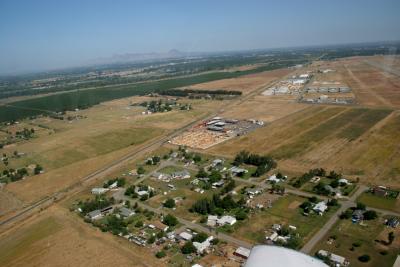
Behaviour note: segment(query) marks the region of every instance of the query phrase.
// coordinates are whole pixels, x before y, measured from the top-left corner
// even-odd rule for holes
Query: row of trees
[[[236,156],[234,160],[233,165],[238,166],[242,164],[246,164],[256,166],[257,168],[253,174],[252,172],[252,176],[257,177],[258,177],[264,174],[270,170],[274,168],[276,168],[277,164],[270,156],[263,156],[256,154],[250,154],[249,152],[245,151],[240,151]]]
[[[159,93],[159,94],[164,95],[175,96],[186,97],[194,94],[207,95],[212,95],[210,96],[217,95],[233,95],[237,96],[242,95],[242,91],[224,90],[208,90],[188,89],[181,90],[179,89],[167,89],[169,90],[164,90]]]
[[[237,219],[240,220],[247,218],[247,208],[244,207],[245,203],[244,197],[236,202],[229,194],[222,198],[221,199],[220,195],[214,194],[211,199],[204,198],[199,200],[195,202],[189,210],[203,215],[211,214],[222,215],[226,212],[233,211],[231,210],[237,209],[235,214]]]
[[[85,215],[90,212],[98,209],[102,209],[107,207],[115,203],[115,202],[114,198],[108,198],[102,195],[97,195],[94,199],[83,201],[85,202],[80,201],[78,204],[78,208],[79,206],[82,211],[82,214]]]

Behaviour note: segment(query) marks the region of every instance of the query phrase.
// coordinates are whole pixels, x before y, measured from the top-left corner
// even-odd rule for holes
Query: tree
[[[389,242],[388,243],[389,245],[392,244],[395,238],[394,232],[390,232],[388,235],[388,240]]]
[[[356,209],[361,210],[366,210],[366,205],[362,203],[358,202],[356,208]]]
[[[201,161],[202,159],[200,155],[199,154],[195,154],[195,157],[194,155],[193,160],[197,163]]]
[[[152,159],[153,165],[155,165],[160,162],[161,158],[158,156],[153,156]]]
[[[170,214],[169,214],[165,216],[163,220],[163,223],[169,226],[176,226],[178,223],[178,219],[174,216]]]
[[[377,218],[378,217],[377,213],[373,210],[369,210],[363,213],[364,220],[372,220]]]
[[[136,228],[140,228],[143,227],[143,221],[140,221],[140,220],[136,222],[135,226]]]
[[[183,247],[182,245],[181,252],[184,254],[190,254],[196,252],[196,248],[190,240],[188,243],[187,241]]]
[[[205,241],[208,237],[207,234],[206,234],[202,232],[200,233],[199,233],[193,237],[192,241],[194,242],[198,242],[201,243]]]
[[[139,166],[137,170],[137,173],[140,175],[145,173],[145,168],[144,170],[143,166]]]
[[[245,220],[247,217],[247,213],[242,209],[238,210],[235,215],[237,220]]]
[[[158,258],[162,258],[166,256],[166,252],[162,250],[160,251],[159,251],[154,255]]]
[[[205,168],[201,168],[196,175],[197,178],[204,178],[208,176],[207,172],[203,169]]]
[[[117,187],[123,187],[126,183],[126,182],[125,178],[117,178]]]
[[[337,199],[330,199],[327,204],[329,206],[337,206],[339,204]]]
[[[36,165],[36,167],[34,169],[34,173],[35,175],[40,174],[43,169],[40,165]]]
[[[341,219],[349,219],[351,218],[353,213],[352,209],[348,208],[350,209],[348,209],[340,214],[339,217]]]
[[[149,244],[153,244],[155,242],[156,238],[156,237],[152,235],[147,239],[147,243]]]
[[[359,261],[362,262],[366,262],[370,261],[370,256],[366,254],[363,255],[359,257],[358,258]]]
[[[175,200],[171,198],[169,198],[164,202],[163,206],[167,208],[174,208],[175,206]]]

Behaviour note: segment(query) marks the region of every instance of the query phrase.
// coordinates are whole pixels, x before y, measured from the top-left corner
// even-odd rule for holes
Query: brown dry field
[[[206,90],[215,89],[234,90],[241,91],[244,95],[248,94],[257,89],[261,87],[265,86],[274,80],[281,78],[293,71],[289,69],[280,69],[278,70],[268,71],[255,74],[246,75],[236,78],[219,80],[215,81],[198,84],[187,87],[187,88],[198,89],[202,89]]]
[[[147,249],[139,247],[121,238],[113,236],[109,233],[104,233],[88,224],[84,223],[77,215],[62,207],[53,205],[52,207],[36,216],[29,218],[22,224],[0,235],[0,266],[44,266],[159,266],[163,266],[162,262],[157,260]]]
[[[344,80],[354,92],[358,103],[362,105],[373,106],[382,106],[394,108],[400,108],[400,78],[392,74],[387,73],[378,68],[372,66],[366,63],[365,60],[370,60],[370,58],[359,58],[357,57],[344,60],[340,60],[336,62],[340,71],[344,78]],[[375,56],[371,59],[374,60]]]
[[[244,102],[229,109],[223,112],[221,116],[229,118],[242,119],[254,119],[261,120],[267,123],[269,123],[293,113],[308,107],[308,105],[299,103],[296,102],[295,97],[287,95],[267,96],[257,95],[252,97]]]
[[[400,183],[399,177],[400,173],[400,134],[400,115],[397,110],[378,122],[367,128],[361,136],[355,140],[338,137],[342,130],[352,125],[352,121],[344,121],[339,127],[332,130],[327,137],[315,143],[311,139],[309,144],[303,152],[298,155],[283,158],[278,160],[279,168],[283,171],[302,173],[311,168],[321,167],[342,172],[353,177],[360,177],[361,181],[365,183],[383,184],[398,187]],[[207,153],[229,157],[233,157],[238,151],[245,150],[262,154],[279,154],[284,147],[291,144],[298,145],[298,139],[321,126],[328,120],[353,112],[354,108],[346,107],[324,106],[309,106],[309,107],[277,120],[245,136],[230,140],[207,150]]]
[[[38,162],[45,168],[45,173],[34,176],[30,176],[23,180],[6,185],[5,190],[12,193],[16,198],[26,203],[30,203],[49,195],[77,182],[87,175],[103,167],[126,154],[133,151],[166,134],[189,123],[194,120],[215,110],[221,102],[197,100],[192,101],[194,109],[190,111],[176,111],[147,115],[140,115],[142,108],[137,107],[128,109],[128,105],[133,101],[144,100],[143,99],[122,99],[101,104],[87,110],[79,111],[79,114],[88,118],[69,123],[65,121],[54,120],[46,118],[36,120],[32,123],[45,125],[54,129],[56,133],[51,135],[44,135],[16,145],[5,150],[9,155],[15,150],[26,153],[27,156],[9,162],[12,168],[14,163],[16,167],[26,166],[34,162]]]

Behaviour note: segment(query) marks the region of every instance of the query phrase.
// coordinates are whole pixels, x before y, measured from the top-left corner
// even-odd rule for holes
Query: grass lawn
[[[400,250],[399,242],[395,240],[392,245],[388,246],[374,241],[377,240],[387,240],[388,231],[389,232],[394,230],[390,228],[386,228],[380,218],[372,221],[366,221],[364,226],[358,224],[354,224],[349,220],[340,220],[331,230],[328,234],[315,249],[314,253],[321,249],[331,252],[344,257],[350,261],[350,266],[366,266],[364,267],[374,266],[387,267],[392,266]],[[371,259],[368,263],[363,263],[358,260],[358,257],[365,254],[369,255]],[[336,239],[332,244],[328,244],[328,238],[335,235]],[[358,243],[360,247],[354,247],[353,243]],[[386,255],[381,254],[382,251],[386,251]]]
[[[280,198],[272,204],[272,208],[263,211],[259,211],[250,215],[248,219],[243,222],[237,224],[232,234],[236,237],[254,243],[264,243],[267,233],[264,231],[270,232],[272,224],[276,223],[283,224],[289,224],[297,227],[297,231],[303,239],[303,245],[317,231],[322,227],[329,218],[337,210],[333,208],[322,216],[317,215],[303,216],[298,206],[302,204],[307,199],[302,197],[292,195],[288,195]]]
[[[363,203],[368,206],[370,207],[383,209],[390,210],[398,212],[400,212],[400,203],[399,199],[392,198],[388,197],[382,197],[369,193],[362,193],[357,200],[359,202]]]

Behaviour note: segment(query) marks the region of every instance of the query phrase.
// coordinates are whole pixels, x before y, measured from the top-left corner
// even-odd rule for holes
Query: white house
[[[208,226],[215,227],[217,223],[218,217],[219,216],[212,215],[208,215],[207,224]]]
[[[329,260],[336,264],[338,264],[340,266],[344,266],[346,262],[346,259],[343,257],[329,252],[324,250],[319,250],[318,253],[318,255],[329,258]]]
[[[179,235],[180,238],[186,241],[188,241],[192,240],[193,236],[193,235],[187,232],[181,232]]]
[[[217,223],[219,225],[234,225],[237,221],[235,217],[228,215],[224,215],[226,216],[222,216],[219,220],[218,218]]]
[[[275,174],[273,175],[271,175],[268,179],[267,177],[267,181],[271,182],[272,183],[277,183],[281,181],[279,178],[277,178]]]
[[[242,247],[238,247],[233,254],[236,256],[246,259],[250,256],[250,250],[246,248]]]
[[[313,208],[314,211],[321,215],[328,209],[328,207],[325,201],[320,201],[322,202],[317,203]]]
[[[193,242],[193,244],[196,248],[199,254],[200,252],[200,254],[204,253],[205,250],[211,246],[211,241],[213,240],[213,236],[209,236],[211,237],[208,237],[205,241],[201,243],[197,242]]]
[[[97,220],[102,218],[103,216],[103,215],[100,210],[95,210],[93,211],[88,213],[87,216],[89,219],[93,220]]]
[[[110,189],[112,189],[117,188],[118,184],[117,180],[116,182],[115,182],[108,187]]]
[[[119,214],[124,217],[129,217],[134,215],[135,213],[134,211],[125,207],[122,207],[121,209],[120,207]]]
[[[92,188],[91,193],[95,195],[100,195],[105,193],[109,191],[109,189],[107,188]]]

